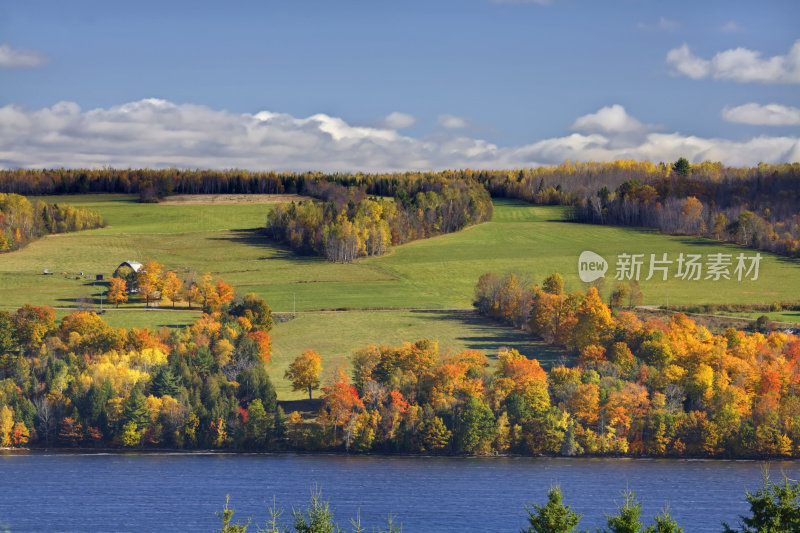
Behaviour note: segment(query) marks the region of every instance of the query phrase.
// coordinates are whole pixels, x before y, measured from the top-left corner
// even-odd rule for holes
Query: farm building
[[[112,276],[121,278],[125,280],[129,290],[133,291],[135,287],[136,275],[143,266],[141,263],[134,261],[125,261],[118,266]]]

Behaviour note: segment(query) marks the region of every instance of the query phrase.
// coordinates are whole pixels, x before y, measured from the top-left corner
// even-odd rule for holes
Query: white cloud
[[[577,119],[570,128],[571,130],[585,132],[600,132],[611,133],[634,132],[641,131],[645,128],[642,123],[633,117],[628,115],[624,107],[618,104],[604,107],[595,113],[582,116]]]
[[[30,50],[16,49],[7,44],[2,44],[0,47],[0,68],[27,68],[40,66],[47,63],[47,57],[43,54],[39,52]]]
[[[469,121],[465,118],[447,114],[443,114],[438,116],[437,123],[438,125],[446,129],[465,129],[470,126]]]
[[[748,103],[743,105],[732,108],[725,107],[722,112],[722,118],[729,122],[757,125],[782,126],[795,126],[800,125],[800,109],[794,107],[771,103],[763,106],[756,103]]]
[[[669,51],[666,58],[667,63],[673,67],[678,74],[682,74],[694,79],[710,78],[743,82],[778,83],[800,83],[800,40],[797,40],[786,55],[763,58],[761,53],[741,47],[717,53],[711,60],[706,60],[696,56],[692,53],[687,44]]]
[[[400,112],[392,112],[384,118],[380,125],[387,128],[395,130],[404,129],[413,126],[417,123],[417,119],[412,115]]]
[[[742,27],[735,21],[731,20],[724,24],[720,27],[720,31],[727,33],[737,33],[742,31]]]
[[[391,129],[352,126],[343,119],[320,114],[304,118],[268,111],[251,114],[238,114],[191,104],[178,105],[161,99],[147,99],[118,106],[84,111],[75,103],[65,102],[34,111],[11,105],[0,107],[0,168],[37,167],[151,167],[268,169],[296,171],[319,170],[328,172],[430,170],[449,168],[518,168],[560,163],[565,160],[606,161],[624,158],[671,162],[682,156],[694,161],[709,159],[737,166],[769,162],[800,161],[800,140],[796,137],[758,137],[744,141],[688,136],[677,133],[654,133],[653,128],[628,115],[623,106],[613,105],[577,119],[572,128],[579,130],[566,136],[547,139],[521,146],[502,147],[464,135],[446,133],[420,138],[404,136]]]
[[[657,22],[652,24],[648,23],[641,22],[637,24],[637,28],[644,30],[651,30],[655,29],[667,31],[675,31],[679,29],[680,25],[677,21],[661,16]]]

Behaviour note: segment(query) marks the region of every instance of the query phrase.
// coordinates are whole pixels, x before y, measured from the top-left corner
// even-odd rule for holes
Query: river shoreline
[[[162,455],[189,456],[193,455],[250,456],[345,457],[396,458],[487,459],[550,459],[579,460],[586,459],[632,461],[673,461],[746,462],[775,463],[796,462],[800,461],[800,457],[765,457],[761,458],[747,457],[669,456],[587,455],[589,454],[572,456],[554,455],[497,454],[491,455],[374,453],[352,453],[341,451],[323,451],[277,450],[268,451],[203,449],[191,450],[160,448],[132,448],[128,449],[112,448],[97,448],[25,447],[19,448],[5,447],[0,449],[0,454],[7,455],[130,455]]]

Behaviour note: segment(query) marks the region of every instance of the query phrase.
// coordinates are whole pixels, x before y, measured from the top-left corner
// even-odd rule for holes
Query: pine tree
[[[548,502],[543,506],[533,505],[531,510],[527,505],[525,508],[529,515],[528,520],[530,526],[520,531],[523,533],[568,533],[575,532],[582,515],[576,513],[571,510],[571,506],[564,506],[562,500],[562,493],[560,487],[556,485],[550,488],[548,492]]]
[[[156,396],[160,397],[166,395],[176,397],[180,389],[180,379],[173,374],[171,368],[167,365],[163,365],[158,371],[152,381],[151,392]]]
[[[750,506],[751,516],[740,516],[741,530],[733,530],[727,523],[723,524],[725,533],[734,533],[738,531],[742,533],[765,533],[796,532],[800,531],[800,482],[791,484],[785,474],[781,483],[774,483],[770,481],[768,471],[764,471],[764,487],[753,493],[746,491],[746,498]]]
[[[641,533],[643,526],[640,520],[642,511],[642,504],[635,499],[635,494],[631,491],[627,490],[623,492],[624,501],[623,505],[618,506],[617,514],[613,515],[606,515],[608,525],[608,529],[604,530],[604,533]]]

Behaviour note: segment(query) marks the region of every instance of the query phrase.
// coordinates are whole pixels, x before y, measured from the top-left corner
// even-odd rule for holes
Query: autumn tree
[[[173,309],[175,306],[175,302],[179,299],[179,295],[183,284],[182,280],[178,278],[174,271],[169,270],[163,276],[161,282],[162,286],[161,291],[162,295],[171,301]]]
[[[610,311],[600,298],[596,287],[591,287],[587,293],[582,303],[576,313],[577,321],[574,328],[572,343],[576,349],[580,349],[591,344],[598,344],[609,332],[612,327],[613,321]]]
[[[316,352],[309,349],[304,352],[293,361],[285,373],[285,378],[292,382],[293,391],[306,390],[307,388],[309,395],[309,399],[312,399],[312,389],[318,388],[320,383],[319,377],[321,370],[321,356]]]
[[[149,260],[136,274],[136,285],[140,295],[145,299],[146,307],[149,307],[150,301],[156,298],[161,289],[161,281],[160,277],[163,265],[153,260]]]
[[[112,277],[110,281],[107,298],[109,303],[119,307],[119,305],[128,302],[127,282],[123,279],[118,277]]]
[[[560,295],[564,293],[564,278],[558,273],[554,273],[543,281],[542,286],[542,290],[547,293],[555,295]]]
[[[192,309],[192,302],[199,301],[202,295],[200,289],[196,283],[187,281],[183,286],[183,298],[187,303],[190,310]]]
[[[270,331],[273,325],[273,319],[271,309],[267,302],[262,298],[253,293],[249,293],[240,299],[236,299],[231,303],[229,311],[231,315],[246,318],[254,329],[266,332]]]

